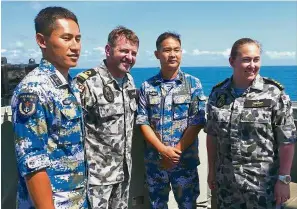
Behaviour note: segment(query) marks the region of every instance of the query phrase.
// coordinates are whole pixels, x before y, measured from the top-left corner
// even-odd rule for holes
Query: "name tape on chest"
[[[151,91],[153,92],[149,92],[149,95],[153,96],[157,96],[159,94],[155,91]]]
[[[270,99],[264,99],[260,100],[246,100],[244,104],[244,108],[255,108],[266,107],[270,107],[272,103],[272,100]]]

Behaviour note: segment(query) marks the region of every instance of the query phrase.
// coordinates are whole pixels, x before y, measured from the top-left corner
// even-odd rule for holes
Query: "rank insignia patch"
[[[227,95],[225,94],[221,94],[218,98],[216,102],[216,106],[219,108],[225,105],[226,101],[226,99]]]
[[[103,94],[105,99],[109,102],[114,102],[114,95],[111,88],[108,86],[104,86],[103,89]]]
[[[30,93],[23,93],[18,96],[18,103],[19,101],[18,108],[18,113],[21,117],[26,118],[27,118],[33,115],[36,111],[38,99],[38,97],[36,94]]]

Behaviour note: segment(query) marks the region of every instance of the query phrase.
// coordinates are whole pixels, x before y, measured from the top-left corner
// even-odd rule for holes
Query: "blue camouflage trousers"
[[[200,194],[199,185],[199,179],[197,169],[196,167],[191,169],[178,166],[168,170],[165,170],[155,164],[150,165],[146,164],[146,184],[148,188],[149,192],[150,208],[155,209],[168,209],[167,202],[168,202],[170,189],[172,188],[174,195],[175,199],[178,204],[179,209],[192,209],[196,208],[196,200]]]

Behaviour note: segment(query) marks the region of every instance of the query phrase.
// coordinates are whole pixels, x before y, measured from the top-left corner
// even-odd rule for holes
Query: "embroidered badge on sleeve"
[[[38,99],[38,97],[36,94],[30,93],[23,93],[18,96],[18,111],[17,111],[19,116],[23,118],[27,118],[33,115],[36,111]]]

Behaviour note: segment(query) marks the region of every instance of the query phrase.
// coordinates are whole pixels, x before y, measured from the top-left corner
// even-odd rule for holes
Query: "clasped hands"
[[[161,163],[162,167],[166,169],[170,169],[175,165],[179,163],[181,154],[182,152],[178,149],[175,147],[168,146],[164,146],[164,148],[160,151],[161,157],[162,155]]]

